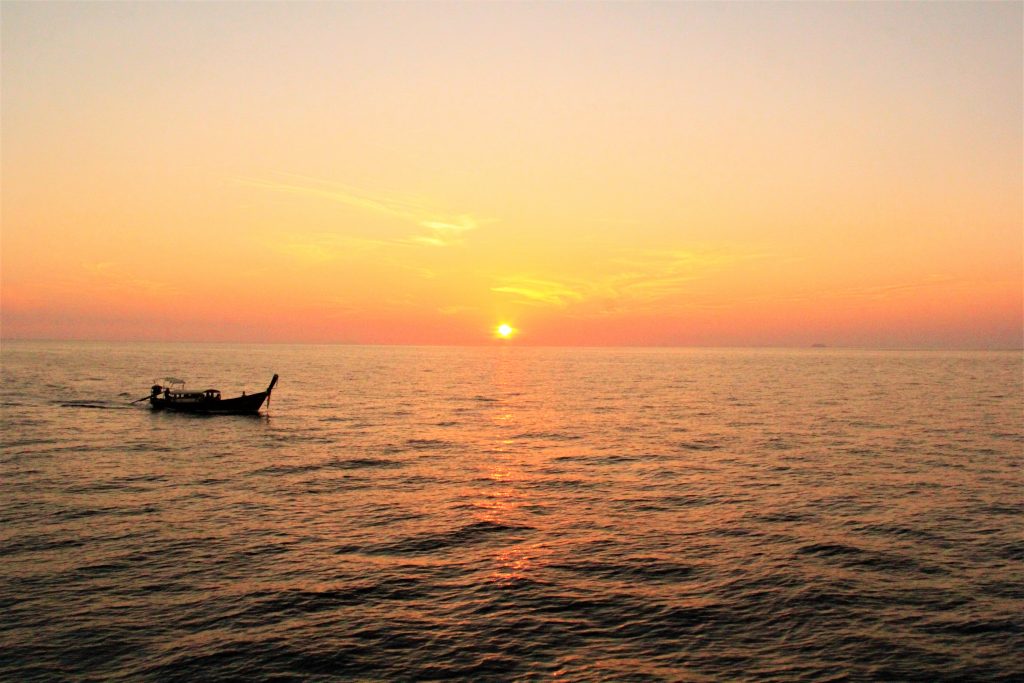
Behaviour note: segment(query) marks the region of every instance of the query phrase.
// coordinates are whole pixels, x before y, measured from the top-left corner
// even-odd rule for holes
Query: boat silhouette
[[[243,392],[241,396],[226,399],[222,398],[219,389],[209,389],[198,391],[186,390],[179,379],[172,383],[180,386],[164,386],[155,383],[151,388],[151,394],[147,397],[153,410],[163,410],[199,414],[250,415],[257,414],[265,401],[269,401],[272,392],[278,380],[278,375],[274,374],[265,391],[247,395]]]

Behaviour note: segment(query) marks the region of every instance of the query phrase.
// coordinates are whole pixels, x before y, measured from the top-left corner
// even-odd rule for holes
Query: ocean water
[[[0,680],[425,680],[1024,680],[1024,361],[1021,354],[831,350],[679,350],[4,343],[2,350],[0,490]],[[264,389],[274,371],[282,376],[266,416],[255,418],[153,414],[144,403],[128,404],[168,374],[231,394]]]

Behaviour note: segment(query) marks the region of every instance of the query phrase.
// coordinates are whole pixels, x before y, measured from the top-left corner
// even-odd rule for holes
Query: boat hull
[[[269,398],[278,380],[278,375],[274,374],[269,385],[265,391],[229,399],[221,399],[219,390],[211,389],[196,391],[174,390],[155,384],[151,387],[150,404],[155,411],[167,411],[209,415],[256,415],[262,406]]]
[[[258,413],[270,392],[265,391],[229,399],[190,401],[178,401],[161,397],[150,397],[150,404],[154,410],[162,410],[195,414],[240,415],[254,415]]]

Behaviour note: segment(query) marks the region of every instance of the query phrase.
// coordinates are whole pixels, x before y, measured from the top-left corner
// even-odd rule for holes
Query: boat
[[[279,377],[275,373],[265,391],[247,395],[243,392],[241,396],[226,399],[222,398],[219,389],[209,389],[198,391],[185,390],[182,380],[175,380],[170,387],[155,383],[151,388],[151,394],[147,397],[153,409],[198,414],[243,415],[256,415],[264,403],[268,401]]]

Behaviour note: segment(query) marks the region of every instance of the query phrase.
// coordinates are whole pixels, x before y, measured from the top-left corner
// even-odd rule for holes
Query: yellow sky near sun
[[[352,4],[3,4],[3,336],[491,344],[500,321],[517,328],[515,344],[811,344],[1020,346],[1022,298],[1021,173],[1021,6],[1017,4]]]

